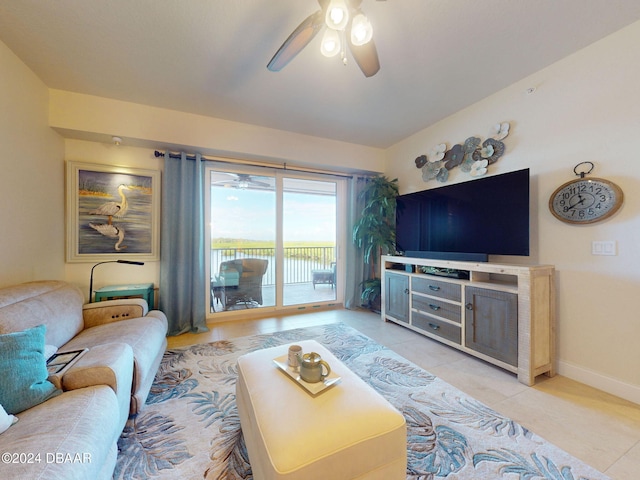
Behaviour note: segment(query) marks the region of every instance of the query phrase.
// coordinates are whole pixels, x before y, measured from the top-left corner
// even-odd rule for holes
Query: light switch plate
[[[592,241],[592,255],[606,255],[613,256],[617,255],[617,248],[616,241]]]

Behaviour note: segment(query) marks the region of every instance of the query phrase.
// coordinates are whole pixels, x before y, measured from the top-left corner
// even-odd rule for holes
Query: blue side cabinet
[[[113,285],[103,287],[95,291],[95,302],[123,298],[142,298],[146,300],[150,310],[154,309],[154,287],[153,283],[146,283],[142,284]]]

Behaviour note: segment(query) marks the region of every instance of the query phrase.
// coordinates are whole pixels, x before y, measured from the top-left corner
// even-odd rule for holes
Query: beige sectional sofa
[[[84,305],[84,297],[77,287],[62,281],[39,281],[0,289],[0,349],[4,348],[4,362],[14,354],[12,341],[27,336],[37,342],[37,334],[45,326],[44,341],[47,351],[57,347],[58,352],[85,349],[86,353],[59,378],[48,377],[60,389],[51,386],[47,380],[37,385],[48,391],[43,401],[20,412],[6,410],[19,420],[0,434],[0,478],[85,479],[107,479],[112,477],[117,455],[117,442],[129,415],[138,413],[143,407],[166,346],[167,320],[161,311],[150,311],[143,299],[115,300]],[[41,355],[36,353],[28,363],[45,362],[44,347]],[[0,399],[9,391],[5,382]],[[20,351],[15,356],[20,359]]]

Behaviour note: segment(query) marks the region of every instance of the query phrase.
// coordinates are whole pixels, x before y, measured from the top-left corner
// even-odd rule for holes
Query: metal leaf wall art
[[[501,141],[508,136],[510,126],[508,122],[502,122],[492,126],[489,136],[484,142],[479,137],[469,137],[462,143],[455,144],[448,151],[445,142],[434,146],[429,153],[418,156],[415,160],[416,167],[422,170],[422,177],[425,182],[434,179],[440,182],[446,182],[449,177],[449,173],[453,168],[458,167],[464,172],[476,177],[486,174],[489,166],[496,162],[505,153],[505,144]]]

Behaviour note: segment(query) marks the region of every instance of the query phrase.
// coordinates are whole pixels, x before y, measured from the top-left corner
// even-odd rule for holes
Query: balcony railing
[[[331,263],[335,261],[335,247],[319,246],[309,247],[284,247],[284,284],[307,283],[312,281],[312,270],[331,269]],[[267,270],[263,278],[263,285],[275,285],[275,271],[276,265],[274,248],[224,248],[211,250],[211,268],[212,276],[219,272],[220,263],[230,260],[246,258],[256,258],[268,260]]]

